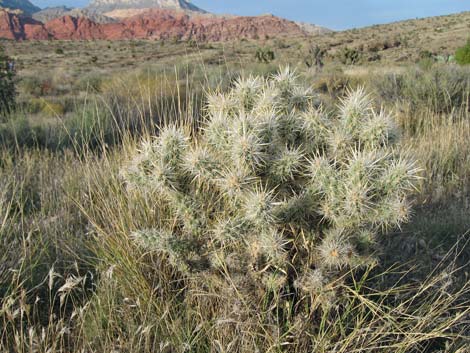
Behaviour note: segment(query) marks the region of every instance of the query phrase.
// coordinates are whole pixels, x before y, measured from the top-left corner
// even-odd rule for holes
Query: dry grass
[[[50,221],[43,224],[43,233],[61,225],[52,242],[42,243],[32,233],[25,230],[19,234],[30,234],[18,243],[5,242],[17,257],[8,263],[8,271],[2,271],[2,299],[0,309],[0,334],[2,350],[12,352],[98,352],[109,351],[132,352],[251,352],[255,350],[277,352],[303,352],[313,350],[319,352],[466,352],[468,344],[469,296],[468,278],[464,274],[466,268],[459,259],[468,245],[464,239],[452,248],[433,271],[420,280],[415,278],[415,270],[393,267],[351,271],[344,274],[347,283],[335,282],[314,296],[303,296],[295,299],[305,316],[294,321],[290,315],[289,298],[266,297],[259,303],[244,303],[241,294],[246,288],[214,282],[192,283],[172,268],[164,258],[141,252],[129,239],[128,233],[143,226],[158,226],[164,215],[153,211],[154,200],[147,195],[136,193],[129,199],[117,171],[127,154],[119,152],[100,157],[88,157],[77,162],[67,156],[47,158],[54,168],[42,169],[41,190],[47,190],[47,185],[57,185],[58,169],[67,173],[59,179],[63,192],[47,192],[50,203],[62,211],[61,218],[76,217],[78,211],[84,216],[75,232],[69,223]],[[35,227],[30,220],[34,214],[7,218],[1,228],[2,241],[12,234],[8,230],[10,221]],[[39,171],[32,163],[37,160],[45,167],[44,155],[29,153],[22,156],[25,163],[18,172],[23,176],[26,167],[31,173]],[[333,289],[342,293],[337,306],[327,307],[319,317],[315,308],[330,295]],[[273,314],[283,325],[277,330],[276,322],[264,321],[272,303],[280,300],[286,302],[286,309]],[[10,196],[24,194],[28,189],[27,183],[21,180]],[[44,221],[48,203],[44,200],[37,217]],[[75,248],[48,259],[48,254],[71,247]],[[227,283],[237,283],[237,278],[226,277]],[[131,152],[134,147],[129,144],[124,151]],[[3,211],[12,212],[12,206],[7,206]]]

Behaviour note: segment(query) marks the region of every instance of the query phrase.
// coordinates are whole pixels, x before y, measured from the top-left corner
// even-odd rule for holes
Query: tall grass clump
[[[402,110],[409,112],[409,120],[404,127],[407,130],[415,129],[419,132],[420,125],[426,123],[419,121],[424,113],[424,120],[428,115],[467,113],[470,111],[470,70],[466,67],[462,67],[450,65],[436,65],[427,70],[423,70],[418,68],[409,68],[405,72],[396,74],[389,74],[372,78],[370,83],[373,90],[377,92],[379,96],[384,103],[397,106]]]
[[[212,322],[217,328],[208,329],[210,340],[217,340],[222,347],[228,347],[235,337],[241,352],[268,344],[280,351],[283,344],[288,345],[296,328],[305,333],[306,347],[321,347],[310,335],[326,324],[332,309],[340,310],[343,292],[352,270],[373,263],[376,240],[383,231],[397,227],[408,220],[410,209],[410,197],[419,178],[419,171],[412,158],[398,151],[399,134],[393,123],[393,117],[384,110],[373,110],[370,97],[361,89],[349,92],[341,101],[336,116],[324,111],[311,90],[300,84],[294,72],[286,68],[268,79],[253,77],[238,80],[228,93],[215,92],[207,96],[207,117],[203,130],[195,133],[184,126],[170,125],[163,127],[158,136],[145,140],[124,171],[129,193],[142,192],[154,199],[154,208],[164,215],[157,228],[138,229],[129,236],[143,251],[161,258],[183,283],[192,304],[205,322]]]

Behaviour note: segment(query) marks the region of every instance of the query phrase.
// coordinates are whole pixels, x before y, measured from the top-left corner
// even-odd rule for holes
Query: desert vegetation
[[[470,145],[470,71],[468,66],[437,59],[465,46],[466,38],[449,42],[445,50],[433,45],[450,30],[460,34],[463,14],[431,20],[442,25],[421,51],[409,44],[426,20],[323,35],[317,43],[271,39],[224,44],[181,43],[144,41],[100,42],[5,42],[6,52],[17,64],[16,91],[14,109],[2,113],[0,129],[0,352],[427,352],[466,353],[469,345],[470,293],[468,273]]]
[[[455,59],[457,62],[458,63],[462,65],[469,65],[470,63],[470,39],[465,46],[458,48],[455,55]]]

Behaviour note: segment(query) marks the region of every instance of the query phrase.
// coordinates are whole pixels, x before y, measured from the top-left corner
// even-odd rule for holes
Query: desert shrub
[[[225,299],[220,312],[213,308],[201,312],[209,323],[237,307],[233,320],[242,322],[254,320],[263,311],[263,323],[282,332],[285,328],[281,317],[295,322],[305,317],[318,317],[314,313],[338,304],[339,296],[333,289],[335,283],[344,283],[348,270],[373,262],[374,242],[383,230],[394,228],[407,220],[410,208],[409,196],[418,178],[418,171],[412,161],[394,148],[400,139],[388,112],[373,110],[369,96],[361,89],[351,92],[343,99],[337,116],[331,116],[314,104],[314,94],[298,82],[294,73],[287,69],[266,80],[253,77],[238,81],[228,94],[216,93],[208,95],[207,121],[202,133],[190,134],[187,128],[170,125],[163,128],[158,136],[143,142],[139,151],[123,171],[129,190],[142,190],[154,198],[156,213],[165,213],[158,228],[140,229],[131,234],[131,238],[142,248],[165,259],[171,268],[187,281],[188,290],[196,292],[210,288]]]
[[[396,38],[387,38],[385,39],[372,41],[367,44],[367,50],[370,52],[375,53],[380,51],[398,47],[401,45],[401,41],[399,38],[395,37]]]
[[[382,41],[376,40],[372,41],[367,44],[367,50],[372,53],[376,53],[382,50],[383,50],[384,46]]]
[[[419,58],[422,59],[432,59],[435,55],[434,53],[428,50],[421,50],[419,53]]]
[[[465,46],[458,48],[455,54],[455,60],[458,64],[462,65],[466,65],[470,64],[470,39]]]
[[[418,68],[411,68],[400,74],[388,74],[384,76],[373,77],[370,82],[373,89],[377,91],[382,100],[392,105],[398,103],[408,106],[411,112],[426,110],[436,113],[451,113],[458,109],[468,110],[470,105],[468,92],[470,88],[470,70],[464,67],[441,65],[435,65],[426,70]]]
[[[15,73],[13,65],[13,61],[4,53],[4,49],[0,47],[0,113],[9,113],[15,104],[16,96],[16,88]]]
[[[418,55],[417,63],[420,68],[424,70],[429,70],[433,67],[437,60],[436,59],[436,54],[431,52],[428,50],[423,50],[419,52],[419,57]]]
[[[317,45],[318,46],[312,47],[310,48],[307,56],[305,59],[305,63],[309,68],[312,67],[322,68],[324,64],[323,60],[327,52],[327,50],[323,49]]]
[[[81,153],[85,151],[99,150],[104,144],[111,146],[121,141],[122,135],[110,112],[95,101],[88,102],[82,106],[77,106],[64,116],[66,105],[61,102],[47,101],[35,99],[31,109],[17,109],[14,115],[10,115],[9,119],[0,126],[0,147],[7,150],[24,149],[32,148],[41,150],[62,151],[67,149],[74,148],[76,153]],[[48,119],[44,119],[38,123],[35,118],[29,119],[34,108]]]
[[[272,62],[275,58],[275,55],[273,50],[269,48],[258,48],[255,54],[255,57],[258,62],[263,63],[268,63]]]
[[[360,61],[361,57],[361,52],[359,49],[353,48],[345,47],[339,52],[338,57],[340,61],[340,62],[346,65],[352,65],[356,64]]]
[[[57,48],[56,47],[55,52],[57,55],[62,55],[64,54],[64,50],[61,48]]]
[[[39,97],[49,95],[53,95],[56,93],[56,89],[50,77],[41,77],[37,75],[35,76],[29,76],[23,77],[19,83],[19,89],[26,94],[36,97]]]
[[[372,54],[367,57],[367,61],[370,62],[380,61],[382,57],[381,56],[381,55],[377,53],[374,53]]]
[[[334,99],[338,97],[343,96],[348,88],[354,84],[352,77],[345,74],[342,68],[338,66],[327,66],[322,72],[315,74],[313,86],[318,92],[326,94]]]

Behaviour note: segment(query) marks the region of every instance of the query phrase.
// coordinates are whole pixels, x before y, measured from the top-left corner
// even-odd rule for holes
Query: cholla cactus
[[[407,219],[410,207],[407,197],[414,188],[418,178],[418,170],[413,162],[394,148],[399,139],[392,117],[383,110],[374,110],[369,96],[361,89],[350,92],[340,103],[337,116],[331,116],[315,104],[312,92],[300,84],[296,74],[287,68],[268,80],[252,77],[238,81],[230,92],[208,95],[207,123],[198,136],[190,139],[183,129],[172,126],[163,128],[159,135],[144,143],[126,173],[128,182],[158,193],[172,212],[165,229],[133,233],[133,238],[143,247],[165,253],[176,267],[194,277],[199,271],[231,271],[257,278],[256,286],[266,286],[266,291],[287,285],[302,291],[319,291],[329,280],[337,278],[341,271],[369,260],[370,248],[377,234],[390,227],[398,226]],[[191,267],[190,255],[195,253],[207,258],[205,269]]]

